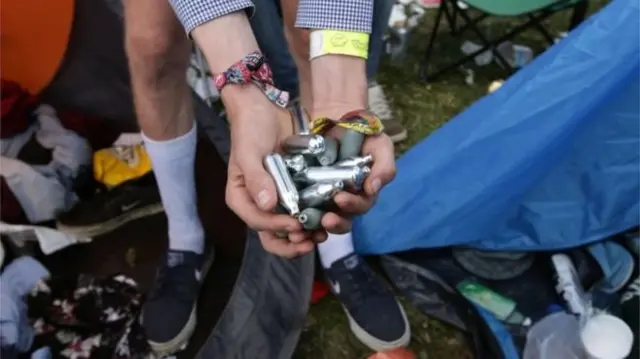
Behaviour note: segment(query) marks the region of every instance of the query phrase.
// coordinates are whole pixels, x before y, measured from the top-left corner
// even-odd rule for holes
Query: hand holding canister
[[[290,136],[283,141],[284,155],[271,154],[265,158],[265,165],[274,178],[278,191],[280,205],[292,216],[298,219],[306,231],[322,230],[324,223],[331,232],[334,228],[330,222],[341,221],[348,225],[347,220],[339,213],[359,214],[367,211],[371,206],[374,198],[381,186],[391,180],[395,172],[393,147],[390,140],[381,133],[382,128],[379,119],[367,117],[367,113],[359,111],[345,115],[340,121],[334,122],[327,119],[319,119],[315,121],[311,133]],[[336,204],[339,211],[326,220],[325,216],[336,209]],[[383,164],[378,167],[378,160]],[[372,173],[377,177],[372,179]]]

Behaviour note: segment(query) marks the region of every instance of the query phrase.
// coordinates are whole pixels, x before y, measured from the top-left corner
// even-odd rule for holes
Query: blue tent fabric
[[[414,249],[464,245],[490,250],[538,251],[567,248],[594,242],[637,225],[640,217],[640,82],[640,16],[638,0],[615,0],[507,81],[498,91],[484,97],[409,151],[397,161],[397,178],[382,191],[375,207],[369,213],[355,220],[354,235],[358,252],[365,254],[380,254]]]

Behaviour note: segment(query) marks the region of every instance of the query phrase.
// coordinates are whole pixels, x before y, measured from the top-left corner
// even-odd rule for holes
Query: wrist
[[[221,92],[222,99],[229,121],[232,125],[239,121],[273,121],[275,118],[274,126],[278,126],[278,132],[283,136],[292,134],[297,130],[294,119],[289,111],[272,103],[258,87],[252,84],[243,84],[241,85],[235,85],[225,86]]]
[[[354,104],[335,104],[333,105],[327,105],[320,107],[315,107],[311,113],[311,119],[313,120],[322,117],[326,117],[333,120],[338,120],[344,115],[355,110],[359,110],[367,107],[365,107]]]
[[[347,112],[367,107],[367,80],[365,70],[365,60],[356,57],[337,55],[326,55],[311,60],[312,76],[312,89],[313,107],[311,111],[312,118],[323,116],[334,118],[338,118]]]
[[[250,84],[235,84],[224,86],[220,92],[221,98],[229,119],[233,122],[234,119],[244,118],[244,116],[236,116],[246,111],[254,113],[258,113],[261,111],[268,111],[277,106],[271,102],[259,88],[253,84],[249,83]]]

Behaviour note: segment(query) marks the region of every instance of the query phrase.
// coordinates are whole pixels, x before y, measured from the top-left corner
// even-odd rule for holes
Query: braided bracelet
[[[275,104],[281,107],[286,107],[289,101],[289,93],[279,89],[274,84],[272,72],[263,55],[256,51],[249,54],[242,59],[231,66],[225,71],[214,76],[214,83],[219,92],[228,84],[254,84]]]

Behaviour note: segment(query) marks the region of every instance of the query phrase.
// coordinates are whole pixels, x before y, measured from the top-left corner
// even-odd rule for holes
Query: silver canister
[[[344,186],[342,181],[338,180],[338,181],[323,182],[314,184],[299,192],[300,201],[299,202],[300,206],[304,208],[320,206],[331,200],[339,191],[343,190]]]
[[[276,153],[273,153],[266,156],[264,160],[264,165],[266,169],[270,174],[274,180],[281,205],[287,210],[290,215],[295,216],[300,213],[299,203],[299,194],[295,185],[288,171],[282,156]]]
[[[360,156],[361,151],[365,136],[364,134],[355,131],[350,129],[346,129],[340,142],[339,159],[341,160],[353,157]]]
[[[307,167],[307,163],[305,157],[302,155],[296,155],[292,156],[287,156],[283,158],[286,166],[290,172],[295,173],[301,172],[305,170]]]
[[[306,208],[298,215],[297,219],[302,225],[305,230],[316,230],[321,228],[321,222],[324,212],[321,210],[314,208]]]
[[[331,167],[309,167],[305,170],[295,175],[294,178],[297,181],[303,182],[311,184],[335,181],[342,181],[344,185],[350,189],[358,191],[361,190],[364,181],[371,171],[368,167]]]
[[[305,155],[318,155],[323,153],[327,147],[324,139],[321,135],[307,134],[297,134],[285,138],[283,142],[283,149],[289,154],[294,155],[298,154]]]
[[[329,166],[335,163],[338,158],[339,150],[339,145],[338,140],[330,137],[324,137],[325,145],[325,150],[320,154],[315,156],[318,163],[322,166]]]
[[[362,157],[352,157],[339,161],[333,165],[335,166],[333,167],[357,167],[368,166],[372,164],[373,162],[373,158],[370,154]]]

